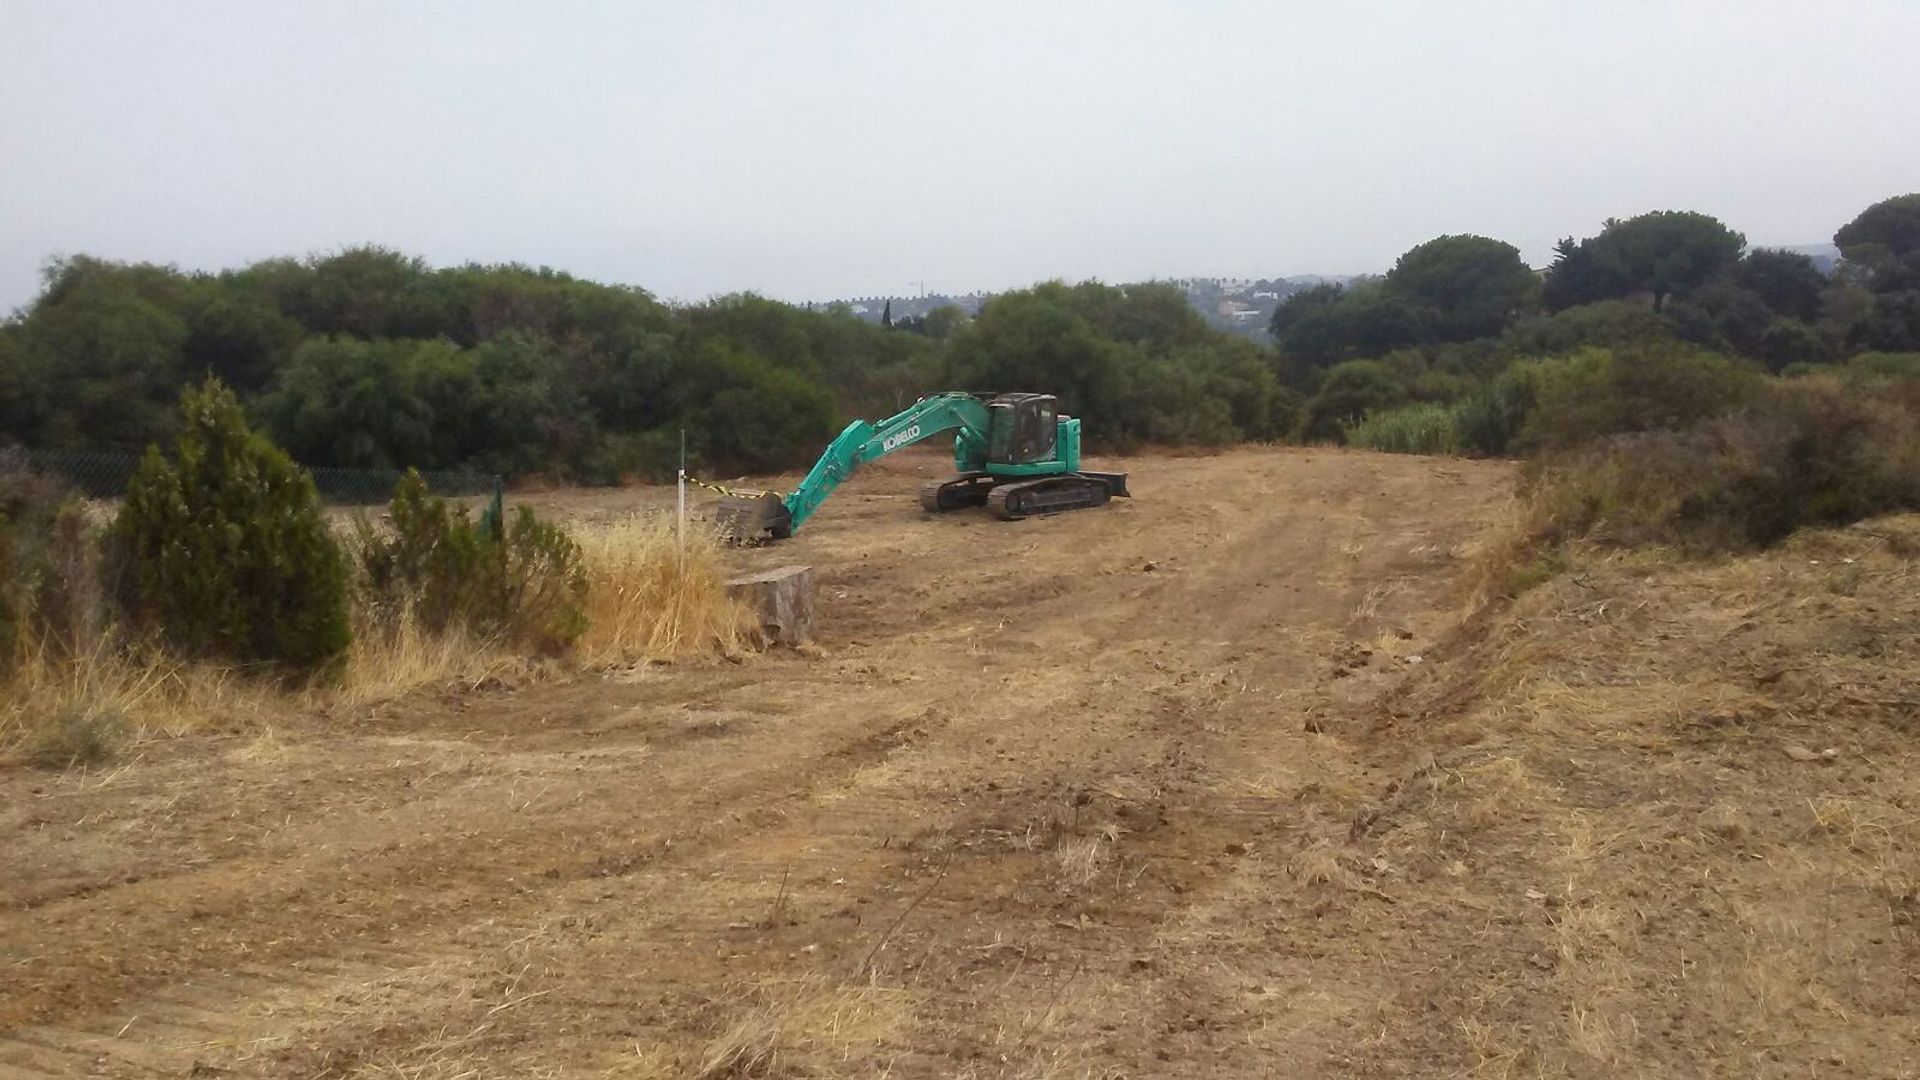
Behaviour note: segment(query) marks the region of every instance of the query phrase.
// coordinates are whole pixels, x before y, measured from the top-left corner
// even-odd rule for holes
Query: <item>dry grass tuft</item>
[[[1288,865],[1289,874],[1304,885],[1330,885],[1350,890],[1358,886],[1358,877],[1349,867],[1350,857],[1324,842],[1317,842],[1301,850]]]
[[[666,514],[635,515],[603,526],[582,527],[576,535],[586,563],[588,629],[578,644],[580,658],[591,664],[618,664],[646,660],[669,660],[714,649],[730,654],[748,647],[752,623],[744,608],[726,595],[727,572],[722,559],[720,537],[709,528],[690,524],[684,554],[679,551],[673,520]]]
[[[0,687],[0,747],[35,765],[52,768],[78,767],[108,761],[123,742],[142,731],[179,734],[199,728],[214,720],[262,714],[284,692],[245,680],[228,668],[175,662],[141,650],[120,650],[107,635],[86,651],[69,657],[38,645],[24,647]]]
[[[479,637],[457,625],[438,633],[430,632],[409,610],[388,624],[372,619],[364,609],[357,614],[354,638],[342,682],[328,694],[330,699],[352,707],[393,699],[419,687],[457,681],[473,683],[525,667],[526,660],[508,651],[501,642]]]
[[[703,1080],[734,1078],[852,1074],[847,1067],[869,1056],[904,1026],[909,1005],[903,992],[872,987],[835,986],[818,977],[749,988],[745,995],[748,1003],[740,1015],[705,1048],[692,1075]],[[879,1075],[884,1069],[858,1070],[865,1075]]]
[[[111,759],[125,733],[127,718],[110,704],[86,702],[70,702],[56,709],[39,722],[29,734],[24,750],[24,758],[30,763],[41,768],[60,769],[101,764]]]
[[[1057,869],[1058,878],[1070,889],[1088,886],[1108,863],[1114,844],[1104,835],[1065,838],[1059,842],[1051,854]]]

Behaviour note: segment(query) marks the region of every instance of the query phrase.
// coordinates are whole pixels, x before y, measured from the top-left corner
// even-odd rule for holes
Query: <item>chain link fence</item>
[[[33,471],[63,479],[76,490],[89,498],[116,498],[123,495],[141,455],[119,451],[83,450],[9,450],[1,452]],[[338,505],[376,505],[388,502],[405,471],[395,470],[321,467],[306,467],[323,501]],[[467,471],[421,471],[429,490],[441,496],[471,496],[492,494],[502,481],[497,474]]]

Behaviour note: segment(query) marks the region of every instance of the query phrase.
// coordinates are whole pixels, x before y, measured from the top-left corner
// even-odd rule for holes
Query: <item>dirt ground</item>
[[[916,452],[862,472],[790,543],[740,554],[743,567],[807,562],[820,574],[818,648],[631,671],[430,688],[387,703],[144,740],[105,771],[0,770],[0,1076],[542,1077],[547,1076],[1237,1077],[1242,1076],[1912,1076],[1920,1066],[1916,726],[1920,674],[1919,530],[1827,534],[1778,555],[1701,567],[1616,561],[1595,564],[1466,621],[1469,557],[1512,512],[1508,465],[1319,450],[1131,458],[1134,500],[1022,524],[919,511],[914,490],[942,461]],[[527,495],[566,517],[602,517],[670,498],[659,490]]]

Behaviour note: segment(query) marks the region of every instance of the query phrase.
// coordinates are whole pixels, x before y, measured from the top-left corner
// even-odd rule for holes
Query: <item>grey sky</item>
[[[372,241],[445,262],[521,260],[688,299],[748,288],[791,300],[896,291],[998,289],[1049,277],[1256,276],[1383,269],[1405,247],[1444,232],[1478,232],[1509,240],[1538,264],[1559,235],[1591,233],[1605,217],[1665,207],[1707,210],[1761,243],[1819,242],[1869,202],[1920,187],[1920,4],[1910,0],[1683,2],[1679,0],[1313,2],[577,3],[118,3],[0,0],[0,312],[30,300],[43,258],[64,251],[209,268]]]

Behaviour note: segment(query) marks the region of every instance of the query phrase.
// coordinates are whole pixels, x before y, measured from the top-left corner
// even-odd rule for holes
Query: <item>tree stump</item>
[[[746,603],[757,612],[764,633],[770,642],[796,646],[811,639],[815,620],[813,567],[801,565],[791,565],[732,579],[726,585],[728,595]]]

